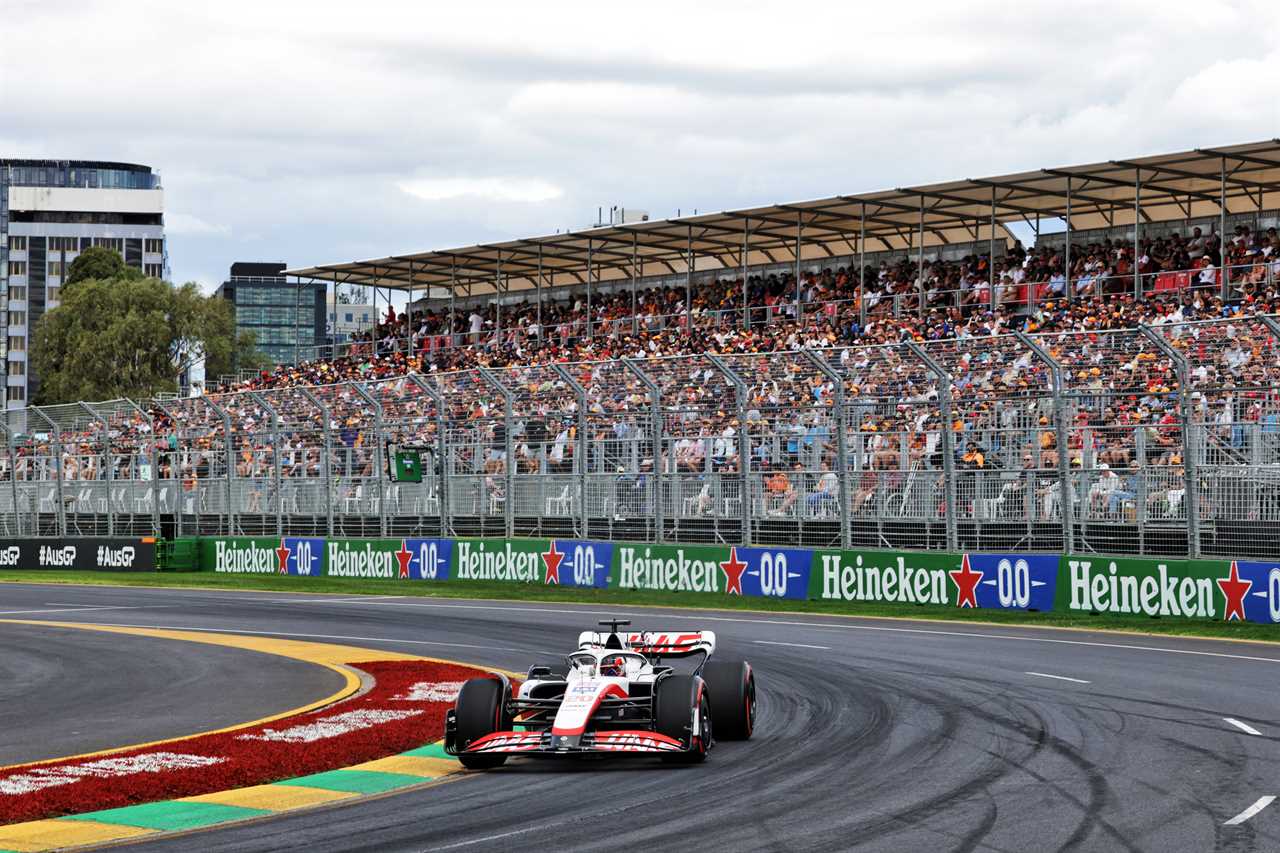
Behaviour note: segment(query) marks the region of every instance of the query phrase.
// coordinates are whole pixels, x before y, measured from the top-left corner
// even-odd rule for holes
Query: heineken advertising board
[[[1106,614],[1280,623],[1280,562],[1194,560],[1017,554],[826,550],[772,547],[637,544],[558,539],[448,539],[440,538],[350,539],[310,537],[207,538],[200,541],[201,568],[209,571],[380,579],[475,581],[763,597],[987,609],[1058,610]]]

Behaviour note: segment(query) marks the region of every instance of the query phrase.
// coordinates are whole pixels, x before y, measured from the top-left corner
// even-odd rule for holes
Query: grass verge
[[[710,598],[695,594],[477,582],[441,581],[433,582],[263,575],[216,574],[211,572],[181,573],[0,570],[0,583],[80,584],[123,587],[198,588],[207,589],[339,594],[344,595],[389,595],[431,598],[465,598],[628,606],[642,606],[891,618],[1136,632],[1147,634],[1274,642],[1280,644],[1280,625],[1061,612],[1033,613],[1011,610],[962,610],[953,607],[729,597]]]

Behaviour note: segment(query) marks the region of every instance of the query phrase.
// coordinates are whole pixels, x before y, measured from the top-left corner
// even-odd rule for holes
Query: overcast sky
[[[1271,138],[1280,135],[1280,4],[1273,2],[833,3],[788,2],[464,3],[410,2],[131,2],[127,0],[0,0],[0,156],[125,160],[152,165],[163,174],[173,278],[215,287],[234,260],[278,260],[299,266],[528,236],[590,225],[600,205],[649,210],[654,217],[767,203]]]

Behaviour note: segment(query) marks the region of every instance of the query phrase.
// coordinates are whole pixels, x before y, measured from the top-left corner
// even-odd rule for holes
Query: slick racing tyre
[[[459,748],[463,749],[483,736],[499,731],[509,730],[512,724],[506,713],[506,703],[509,698],[510,687],[506,682],[493,678],[469,679],[463,686],[456,704],[456,735]],[[472,754],[462,753],[457,756],[463,767],[477,770],[495,768],[505,763],[507,755],[503,753],[485,754]]]
[[[706,683],[706,689],[715,723],[717,737],[726,740],[748,740],[753,732],[756,709],[756,695],[754,674],[749,664],[744,661],[722,660],[706,662],[702,669],[702,677]]]
[[[664,761],[670,763],[699,763],[705,760],[712,742],[712,713],[705,686],[701,678],[687,675],[671,675],[657,682],[654,697],[654,710],[655,730],[659,733],[680,741],[691,749],[687,752],[662,756]],[[698,734],[694,734],[695,709],[701,730]]]

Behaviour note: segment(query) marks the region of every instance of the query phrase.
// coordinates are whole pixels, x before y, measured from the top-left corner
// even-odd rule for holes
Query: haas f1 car
[[[509,756],[650,755],[675,763],[701,763],[716,740],[747,739],[752,735],[756,705],[755,678],[746,661],[710,660],[716,639],[712,631],[684,632],[630,632],[626,619],[601,622],[606,631],[586,631],[579,636],[578,649],[558,664],[534,665],[515,694],[509,679],[498,674],[465,682],[454,708],[446,714],[444,749],[469,769],[487,769],[501,766]],[[661,662],[668,659],[701,656],[691,673],[679,673]]]

